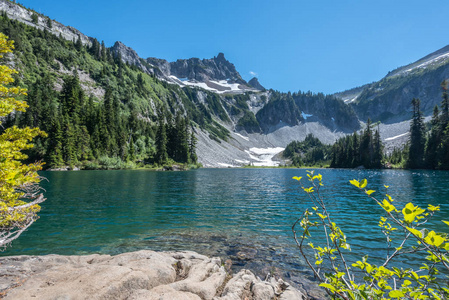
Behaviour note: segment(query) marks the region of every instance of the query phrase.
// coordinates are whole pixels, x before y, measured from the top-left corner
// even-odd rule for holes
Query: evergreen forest
[[[161,81],[123,62],[119,55],[115,55],[103,44],[94,39],[90,45],[83,45],[80,40],[70,41],[11,19],[4,14],[0,15],[0,31],[6,34],[15,44],[14,58],[5,57],[2,64],[12,64],[20,73],[15,75],[15,84],[27,88],[28,92],[25,98],[29,106],[26,112],[9,115],[5,123],[5,128],[15,125],[37,127],[48,133],[48,138],[38,137],[35,141],[35,147],[29,151],[30,161],[44,160],[47,168],[56,168],[66,166],[91,169],[104,168],[132,168],[149,164],[163,164],[176,162],[194,165],[197,161],[195,131],[195,126],[207,126],[218,131],[210,118],[201,116],[192,109],[182,109],[174,104],[179,96],[187,98],[186,94],[179,88]],[[94,80],[81,82],[80,77],[88,76]],[[163,138],[157,138],[157,132],[164,132]],[[88,95],[85,90],[93,91]],[[160,117],[156,118],[156,109]]]

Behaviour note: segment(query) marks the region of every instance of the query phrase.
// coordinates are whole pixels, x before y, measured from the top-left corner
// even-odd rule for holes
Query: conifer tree
[[[370,168],[373,156],[372,137],[371,125],[371,121],[369,118],[367,121],[366,127],[361,138],[360,150],[361,156],[361,164],[366,168]]]
[[[192,129],[189,141],[189,153],[190,161],[193,163],[197,163],[197,159],[196,148],[197,140],[195,136],[194,132]]]
[[[375,131],[373,143],[374,151],[372,166],[374,168],[380,168],[382,167],[383,149],[383,145],[382,145],[380,136],[379,129]]]
[[[422,113],[420,110],[420,100],[416,98],[413,98],[412,103],[413,109],[413,113],[412,120],[410,126],[409,154],[408,163],[407,162],[408,167],[414,169],[423,167],[424,158],[425,142],[425,128]]]
[[[441,131],[444,131],[449,122],[449,103],[448,84],[448,80],[444,80],[441,84],[442,89],[443,93],[442,92],[441,112],[441,116],[440,120],[441,124]]]
[[[156,138],[156,162],[160,164],[162,164],[166,163],[168,159],[167,150],[167,140],[166,125],[164,121],[164,114],[161,112],[159,112],[158,126]]]
[[[425,167],[428,168],[433,169],[437,168],[438,164],[437,149],[441,141],[441,137],[439,125],[440,125],[439,116],[439,109],[437,105],[434,108],[431,123],[431,128],[430,133],[426,141],[425,154]]]

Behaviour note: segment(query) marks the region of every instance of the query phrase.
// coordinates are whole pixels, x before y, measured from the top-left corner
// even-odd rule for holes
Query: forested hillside
[[[10,19],[4,13],[0,18],[0,31],[8,35],[15,43],[14,58],[9,60],[19,72],[15,79],[16,84],[28,88],[26,99],[30,107],[25,114],[17,114],[9,117],[8,124],[12,123],[39,127],[49,134],[48,138],[38,140],[30,159],[45,159],[47,167],[74,166],[83,166],[88,168],[107,167],[133,167],[137,163],[163,163],[157,155],[156,134],[158,123],[156,117],[156,110],[167,117],[162,120],[167,133],[167,157],[180,162],[195,162],[195,155],[176,155],[182,147],[184,152],[193,152],[194,141],[191,133],[195,130],[188,118],[195,120],[196,124],[214,128],[214,124],[209,117],[197,114],[195,109],[188,109],[189,101],[185,93],[179,88],[165,83],[140,71],[135,67],[124,64],[118,56],[114,57],[109,49],[95,40],[90,45],[83,45],[79,39],[73,42]],[[177,102],[186,103],[184,107]]]

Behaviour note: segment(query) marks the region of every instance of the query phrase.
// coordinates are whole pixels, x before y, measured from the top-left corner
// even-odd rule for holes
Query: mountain
[[[119,166],[126,161],[139,163],[155,162],[159,135],[159,125],[162,119],[170,129],[185,119],[189,121],[189,131],[194,133],[198,141],[196,147],[198,159],[203,165],[214,167],[239,166],[251,163],[259,164],[274,163],[266,153],[278,154],[291,140],[303,140],[310,132],[327,144],[361,127],[353,108],[334,96],[299,92],[291,94],[264,89],[255,78],[248,83],[241,76],[234,65],[221,53],[210,59],[182,59],[172,62],[155,58],[142,58],[131,48],[118,41],[110,49],[97,40],[34,11],[25,8],[10,1],[0,0],[0,30],[15,40],[16,48],[12,62],[22,72],[16,83],[29,89],[27,100],[30,106],[26,114],[16,114],[9,124],[38,126],[49,133],[49,138],[39,140],[31,158],[46,160],[49,166],[58,166],[82,164],[94,168],[96,163]],[[176,131],[171,130],[168,134],[174,135]]]
[[[248,80],[248,85],[256,89],[261,91],[265,91],[265,88],[261,85],[256,77],[253,77],[249,82]]]
[[[29,26],[37,28],[42,30],[46,30],[55,35],[60,36],[67,40],[71,41],[75,41],[80,39],[83,44],[91,44],[91,38],[85,35],[78,30],[72,27],[64,25],[56,21],[52,20],[48,17],[26,8],[21,5],[11,1],[5,0],[0,0],[0,11],[5,12],[11,20],[12,19],[17,20]]]
[[[233,64],[226,59],[223,53],[219,53],[216,57],[209,59],[189,58],[191,59],[179,59],[174,62],[169,62],[163,59],[153,58],[147,58],[146,62],[154,66],[160,70],[166,80],[177,84],[182,87],[189,86],[196,86],[218,93],[242,93],[250,91],[260,91],[262,90],[250,86],[240,75]]]
[[[360,119],[365,121],[368,117],[375,121],[380,121],[387,124],[392,124],[404,121],[409,120],[411,115],[411,100],[418,97],[421,101],[421,109],[426,116],[431,116],[434,106],[440,104],[442,91],[440,86],[443,80],[449,79],[449,46],[445,47],[426,56],[411,64],[401,67],[390,72],[383,78],[376,82],[343,92],[334,95],[340,98],[353,107]]]

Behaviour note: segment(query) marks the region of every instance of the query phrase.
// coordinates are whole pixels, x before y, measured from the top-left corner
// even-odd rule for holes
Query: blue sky
[[[136,50],[140,57],[157,57],[173,61],[179,58],[212,58],[222,51],[229,61],[233,63],[244,79],[249,80],[255,73],[264,87],[284,91],[308,91],[330,93],[341,91],[381,79],[388,71],[412,62],[449,44],[448,25],[449,1],[445,0],[375,0],[342,1],[330,0],[226,0],[194,0],[190,1],[170,0],[126,0],[111,1],[97,0],[60,1],[52,0],[18,0],[22,4],[64,24],[77,28],[86,35],[94,37],[110,46],[117,40]]]

